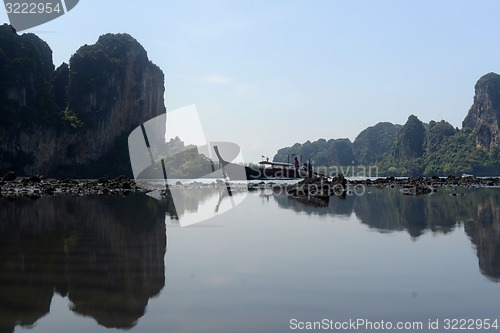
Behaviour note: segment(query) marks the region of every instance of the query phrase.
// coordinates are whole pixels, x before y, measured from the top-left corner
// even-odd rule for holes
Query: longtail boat
[[[296,168],[293,164],[289,163],[262,161],[258,163],[259,167],[253,167],[236,164],[226,161],[221,155],[217,146],[212,146],[224,171],[231,180],[251,180],[286,179],[292,179],[303,178],[307,176],[307,172],[305,168]]]

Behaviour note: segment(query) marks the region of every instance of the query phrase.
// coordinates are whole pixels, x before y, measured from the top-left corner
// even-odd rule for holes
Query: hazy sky
[[[360,131],[381,121],[403,124],[411,113],[423,121],[446,119],[459,128],[473,101],[474,85],[482,75],[492,71],[500,74],[500,1],[404,1],[335,1],[293,0],[167,1],[82,0],[74,9],[58,19],[24,32],[34,32],[52,47],[55,66],[67,61],[82,44],[94,44],[101,34],[126,32],[136,38],[147,50],[149,58],[165,72],[165,102],[168,111],[194,103],[197,107],[206,136],[209,141],[230,141],[240,145],[246,162],[260,160],[261,155],[273,156],[278,148],[310,140],[348,137],[352,141]],[[5,11],[0,11],[1,22],[9,22]]]

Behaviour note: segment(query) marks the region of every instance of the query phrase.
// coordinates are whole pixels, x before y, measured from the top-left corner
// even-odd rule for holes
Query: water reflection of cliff
[[[466,195],[452,195],[455,190],[447,188],[431,195],[417,196],[405,196],[396,189],[387,189],[369,188],[366,194],[359,196],[355,195],[342,199],[331,196],[328,207],[322,208],[315,208],[296,201],[284,196],[275,196],[278,206],[307,214],[338,216],[350,216],[353,212],[363,223],[380,232],[406,231],[415,239],[428,230],[441,233],[448,233],[460,224],[464,225],[465,231],[476,248],[481,272],[489,278],[495,281],[500,281],[500,189],[461,189]]]
[[[500,191],[495,191],[494,195],[486,196],[475,206],[475,220],[465,224],[465,229],[467,233],[476,247],[479,260],[479,265],[481,272],[494,281],[500,281],[500,195]]]
[[[404,195],[396,189],[385,189],[371,188],[369,193],[362,196],[357,197],[353,208],[358,218],[365,224],[380,231],[387,231],[406,230],[413,238],[417,238],[427,230],[445,233],[449,232],[455,228],[457,222],[466,220],[470,217],[470,213],[463,209],[463,197],[450,196],[445,191],[421,196],[410,196]]]
[[[165,207],[157,201],[142,195],[132,195],[126,198],[114,197],[63,197],[43,198],[36,201],[18,200],[14,202],[0,201],[0,331],[12,332],[16,325],[29,326],[49,312],[54,293],[69,297],[72,311],[85,316],[89,316],[105,327],[122,328],[132,327],[143,314],[150,298],[158,294],[164,286],[164,257],[166,249],[165,216]]]

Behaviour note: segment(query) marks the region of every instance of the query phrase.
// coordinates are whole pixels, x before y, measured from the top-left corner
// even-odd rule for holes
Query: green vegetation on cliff
[[[163,167],[165,167],[167,178],[174,179],[184,179],[182,178],[194,179],[202,177],[214,171],[216,167],[212,161],[204,155],[199,153],[197,147],[193,145],[187,145],[178,137],[170,139],[166,144],[161,147],[151,146],[152,154],[157,157],[158,162],[153,165],[142,172],[139,178],[146,179],[163,179]]]
[[[302,144],[297,143],[291,147],[281,148],[274,157],[273,161],[286,162],[293,162],[294,157],[297,156],[302,163],[304,163],[310,160],[313,165],[319,166],[342,165],[352,165],[354,159],[354,155],[351,143],[349,139],[332,139],[327,141],[324,139],[320,139],[314,142],[308,141]]]
[[[360,133],[353,142],[353,150],[357,160],[364,164],[372,164],[382,159],[386,159],[391,153],[394,141],[399,131],[401,130],[402,126],[393,124],[389,122],[381,122],[373,126],[367,128]]]
[[[467,129],[458,130],[448,123],[444,121],[437,122],[431,121],[428,128],[424,134],[422,155],[407,156],[394,154],[388,158],[378,160],[379,172],[384,175],[403,176],[409,176],[418,175],[431,176],[435,175],[442,176],[454,175],[459,176],[463,174],[473,174],[479,176],[496,175],[500,174],[500,152],[499,148],[494,148],[490,152],[477,148],[475,144],[475,130]],[[418,143],[422,142],[419,138]]]

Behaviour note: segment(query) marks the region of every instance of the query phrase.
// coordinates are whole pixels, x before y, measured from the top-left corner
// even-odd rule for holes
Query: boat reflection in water
[[[220,187],[203,185],[196,188],[176,187],[171,187],[164,196],[158,199],[168,204],[169,210],[169,214],[165,221],[184,227],[205,221],[221,214],[235,207],[243,201],[247,195],[246,185],[242,187],[237,184],[232,184],[229,192],[225,185]],[[173,198],[175,198],[175,205]]]
[[[165,215],[167,208],[164,204],[142,194],[132,194],[128,197],[103,196],[99,197],[48,197],[37,200],[0,201],[0,332],[13,332],[16,325],[31,326],[49,312],[54,293],[69,298],[71,310],[80,315],[94,318],[100,325],[110,328],[129,328],[134,326],[140,317],[144,315],[149,299],[159,294],[165,284],[165,273],[164,258],[166,251]]]

